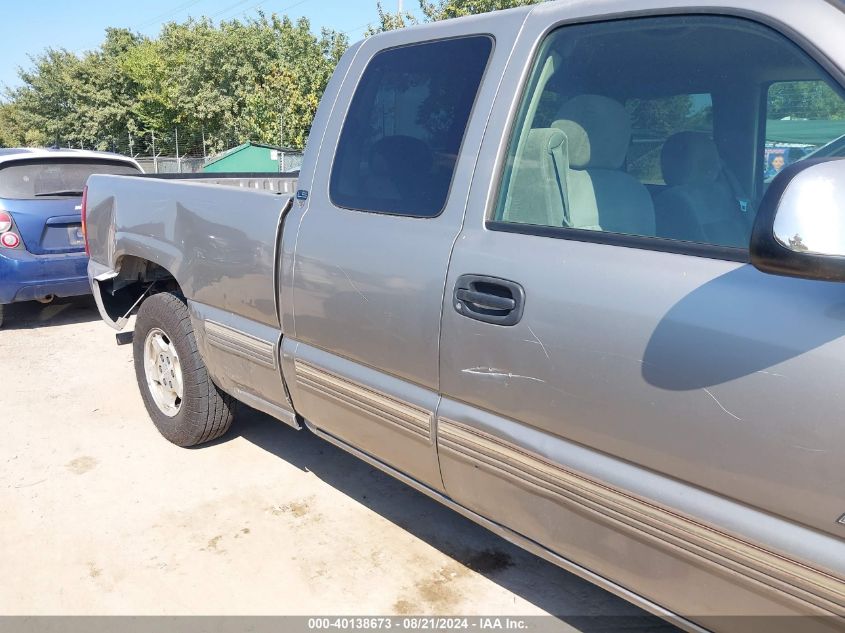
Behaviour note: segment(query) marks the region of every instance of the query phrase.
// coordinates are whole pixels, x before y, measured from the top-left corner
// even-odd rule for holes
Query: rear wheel
[[[171,442],[184,447],[196,445],[219,437],[228,430],[232,419],[233,399],[218,389],[209,376],[197,347],[187,307],[183,299],[173,293],[161,293],[153,296],[142,303],[138,313],[133,339],[133,352],[136,377],[146,409],[160,433]]]

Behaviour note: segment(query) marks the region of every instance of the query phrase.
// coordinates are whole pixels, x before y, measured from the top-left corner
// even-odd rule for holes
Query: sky
[[[376,0],[97,0],[0,0],[3,16],[0,26],[0,86],[18,86],[17,67],[29,65],[29,55],[38,54],[47,47],[64,48],[76,52],[97,48],[102,40],[106,26],[127,27],[147,35],[156,35],[162,24],[169,21],[183,21],[189,17],[209,16],[215,21],[246,17],[262,9],[267,13],[288,14],[291,18],[308,17],[315,33],[324,27],[346,32],[351,42],[361,38],[368,24],[377,21]],[[396,10],[400,0],[382,0],[386,10]],[[405,9],[415,8],[418,4],[413,0],[404,0]]]

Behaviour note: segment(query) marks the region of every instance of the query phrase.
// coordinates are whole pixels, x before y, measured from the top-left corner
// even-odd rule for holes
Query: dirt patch
[[[218,543],[223,537],[222,535],[218,535],[208,540],[206,547],[201,550],[206,551],[218,553],[223,553],[225,550],[218,549]]]
[[[420,598],[427,606],[426,612],[441,613],[453,613],[462,600],[462,593],[452,584],[457,580],[466,576],[470,573],[466,567],[456,564],[447,564],[429,578],[416,583],[415,588]]]
[[[300,518],[306,515],[311,511],[310,504],[310,499],[301,499],[282,505],[276,506],[272,506],[266,510],[275,516],[280,516],[285,514],[289,514],[297,518]]]
[[[400,599],[395,602],[393,606],[393,610],[394,614],[399,615],[408,615],[417,614],[419,611],[418,607],[408,600]]]
[[[416,582],[414,586],[415,595],[397,600],[393,605],[393,611],[399,615],[419,614],[424,613],[445,614],[457,612],[465,597],[461,581],[470,577],[475,572],[487,575],[492,575],[514,565],[509,554],[492,548],[473,552],[467,557],[465,564],[451,563],[443,567],[426,579]]]
[[[81,475],[91,470],[97,466],[98,460],[89,456],[81,456],[72,460],[65,465],[68,470],[75,474]]]

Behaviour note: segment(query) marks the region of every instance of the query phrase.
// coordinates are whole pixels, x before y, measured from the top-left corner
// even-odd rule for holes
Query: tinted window
[[[422,217],[439,215],[445,204],[468,119],[492,45],[490,38],[480,36],[426,43],[383,51],[375,56],[367,67],[353,97],[340,137],[330,180],[330,193],[333,203],[346,208]]]
[[[762,25],[738,18],[714,16],[669,16],[567,26],[553,31],[542,45],[512,132],[494,221],[579,230],[579,235],[567,230],[565,236],[600,241],[605,232],[747,249],[757,201],[762,193],[759,149],[765,145],[767,152],[837,152],[845,146],[845,105],[840,88],[813,60],[787,38]],[[766,117],[765,136],[760,121]]]
[[[78,159],[60,159],[31,159],[0,166],[0,198],[15,199],[28,199],[66,197],[80,196],[89,175],[96,174],[137,175],[140,171],[131,164],[116,162]]]

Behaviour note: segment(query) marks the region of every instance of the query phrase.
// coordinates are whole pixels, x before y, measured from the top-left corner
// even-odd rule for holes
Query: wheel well
[[[103,307],[110,319],[115,322],[134,313],[147,297],[160,292],[181,292],[178,282],[169,271],[153,262],[133,256],[124,256],[118,262],[116,268],[118,275],[110,279],[98,282],[100,297]]]

